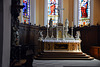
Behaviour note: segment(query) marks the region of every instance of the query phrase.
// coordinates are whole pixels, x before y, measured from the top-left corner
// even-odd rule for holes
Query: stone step
[[[93,60],[95,58],[34,58],[37,60]]]
[[[89,58],[91,56],[83,56],[79,55],[81,56],[75,55],[68,55],[70,56],[64,55],[50,55],[52,56],[48,55],[44,56],[46,55],[41,55],[37,57],[46,58]]]
[[[83,54],[83,52],[45,52],[41,54],[55,54],[56,53],[57,54],[61,54],[59,53],[64,54]]]
[[[68,52],[64,53],[60,53],[54,52],[56,53],[43,53],[40,55],[85,55],[87,54],[79,53],[66,53]]]
[[[88,56],[90,55],[78,54],[77,55],[71,54],[60,54],[62,55],[58,54],[45,54],[43,55],[38,55],[41,56]]]
[[[87,53],[79,52],[44,52],[39,55],[34,58],[37,59],[46,59],[44,60],[49,59],[47,60],[51,59],[54,60],[59,59],[60,60],[61,59],[63,60],[66,59],[64,60],[69,59],[79,59],[77,60],[82,59],[87,60],[85,59],[90,60],[91,59],[92,61],[93,57],[89,57],[91,56],[86,54]]]

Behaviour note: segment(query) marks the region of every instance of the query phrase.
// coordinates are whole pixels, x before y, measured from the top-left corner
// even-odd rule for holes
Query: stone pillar
[[[3,0],[0,0],[0,67],[2,67],[2,55],[3,43]]]
[[[93,20],[94,22],[93,18],[94,14],[93,10],[94,6],[94,0],[90,0],[90,25],[93,25]]]
[[[45,4],[44,2],[44,26],[46,26],[48,21],[48,0],[44,0]]]
[[[34,24],[32,25],[36,24],[36,0],[30,0],[30,20],[31,24]]]
[[[73,18],[74,22],[74,24],[77,28],[78,24],[78,7],[77,3],[78,5],[78,0],[74,0],[74,20]]]
[[[0,67],[9,67],[10,61],[10,46],[11,42],[10,44],[11,40],[10,42],[11,38],[11,11],[10,13],[11,5],[11,0],[0,0]]]

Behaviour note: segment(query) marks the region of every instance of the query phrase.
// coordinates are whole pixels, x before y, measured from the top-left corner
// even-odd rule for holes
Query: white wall
[[[45,4],[44,2],[44,26],[46,26],[48,21],[48,0],[44,0]]]

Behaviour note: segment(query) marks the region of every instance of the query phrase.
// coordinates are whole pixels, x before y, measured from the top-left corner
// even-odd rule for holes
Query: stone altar
[[[62,23],[57,23],[56,30],[56,37],[54,38],[52,38],[53,34],[52,35],[50,38],[49,34],[51,33],[48,33],[48,26],[47,29],[47,36],[43,39],[42,37],[42,40],[40,39],[42,43],[42,44],[44,47],[44,53],[45,51],[54,52],[52,51],[56,52],[55,51],[61,52],[59,51],[70,52],[81,52],[81,39],[79,38],[80,36],[79,30],[76,34],[76,38],[73,37],[73,26],[72,29],[71,34],[68,33],[69,29],[68,28],[69,22],[66,18],[65,27],[64,26]],[[53,30],[51,31],[53,32]],[[41,34],[42,36],[42,33]]]
[[[47,51],[52,52],[58,52],[56,51],[61,52],[81,52],[81,44],[80,46],[81,40],[42,40],[44,47],[44,52],[49,52]]]
[[[42,43],[43,46],[44,44],[44,51],[66,51],[71,52],[75,51],[76,52],[80,52],[81,50],[81,44],[80,46],[81,42],[81,39],[79,37],[79,33],[78,31],[75,39],[73,36],[73,21],[72,23],[71,34],[68,33],[69,29],[68,26],[69,28],[69,22],[67,18],[65,22],[65,28],[64,26],[61,22],[60,15],[60,10],[62,10],[59,6],[58,11],[58,17],[59,19],[57,24],[56,22],[56,36],[54,39],[53,30],[53,25],[52,18],[50,19],[49,26],[47,22],[47,36],[43,39],[42,40],[40,39]],[[52,35],[51,37],[49,36],[50,32],[49,34],[48,29],[51,29]]]

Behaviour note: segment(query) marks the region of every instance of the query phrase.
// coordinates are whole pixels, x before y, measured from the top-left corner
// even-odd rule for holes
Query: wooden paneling
[[[82,44],[81,42],[81,44],[83,52],[88,53],[89,53],[90,47],[93,46],[100,46],[100,41],[99,43],[100,39],[100,34],[99,36],[100,32],[100,26],[90,26],[92,27],[87,27],[75,28],[74,31],[80,31],[81,35]],[[74,34],[75,34],[75,33],[74,32]]]
[[[20,45],[34,45],[34,53],[35,51],[37,55],[38,53],[42,52],[40,51],[41,45],[40,45],[38,40],[39,36],[40,36],[39,31],[43,31],[43,37],[45,38],[47,34],[47,30],[46,27],[42,26],[44,27],[37,26],[29,25],[20,24],[19,30],[20,28],[19,33],[19,37],[20,41],[19,39]],[[89,54],[90,50],[89,52],[91,46],[100,46],[100,26],[91,26],[93,27],[88,27],[74,28],[74,38],[75,36],[76,31],[80,31],[81,33],[81,38],[82,42],[81,45],[82,51],[88,54]],[[54,37],[56,37],[56,27],[52,30],[54,31],[53,35],[54,33]],[[49,29],[49,36],[51,36],[51,32]],[[69,33],[71,33],[71,31],[69,28]]]
[[[29,43],[30,37],[29,39],[30,31],[30,26],[28,25],[20,25],[19,28],[19,44],[21,45],[25,45],[29,44]]]
[[[98,57],[100,60],[100,48],[98,54],[99,57]]]
[[[98,26],[98,46],[100,46],[100,26]]]
[[[96,46],[92,46],[90,49],[90,52],[91,56],[96,57],[94,58],[100,59],[100,47]]]

